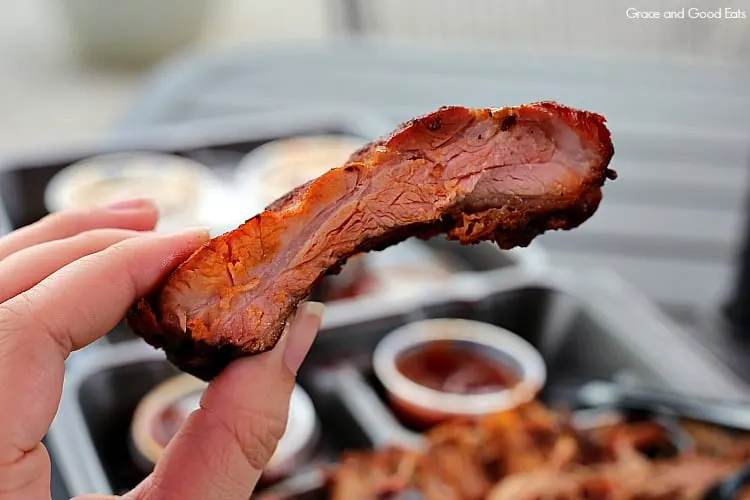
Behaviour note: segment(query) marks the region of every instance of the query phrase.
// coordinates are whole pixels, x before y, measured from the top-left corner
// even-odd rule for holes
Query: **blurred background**
[[[713,61],[747,62],[750,49],[747,20],[691,21],[631,20],[624,13],[629,6],[651,11],[687,7],[684,2],[664,0],[645,2],[579,0],[565,3],[536,0],[521,2],[510,0],[422,0],[369,2],[361,0],[279,0],[271,3],[258,0],[219,0],[211,2],[189,1],[177,8],[178,2],[161,1],[147,7],[145,2],[130,2],[133,17],[118,28],[123,33],[138,32],[139,8],[144,12],[185,10],[182,21],[170,21],[168,17],[152,21],[168,34],[170,30],[194,32],[196,40],[188,46],[175,45],[175,53],[202,53],[279,41],[319,41],[341,36],[375,36],[387,39],[442,44],[453,42],[513,51],[567,54],[596,54],[606,57],[628,56],[636,58],[692,58]],[[0,95],[2,135],[0,145],[2,152],[95,136],[114,123],[131,104],[141,81],[158,62],[135,69],[122,68],[94,69],[79,58],[76,51],[78,38],[92,38],[90,24],[111,23],[115,13],[105,14],[111,2],[92,7],[96,2],[81,0],[6,0],[0,35],[0,66],[3,76]],[[746,2],[706,0],[698,4],[703,9],[747,6]],[[132,45],[128,34],[122,34],[123,45]],[[88,8],[85,21],[75,12]],[[111,50],[127,53],[128,47]]]
[[[577,266],[600,265],[618,270],[653,299],[687,316],[698,306],[713,306],[727,294],[743,232],[750,103],[747,87],[750,40],[745,0],[703,1],[693,5],[678,0],[601,2],[590,0],[570,2],[494,0],[379,0],[280,0],[272,3],[250,0],[96,2],[92,0],[7,0],[0,33],[0,153],[52,151],[66,143],[91,144],[111,134],[154,126],[288,109],[360,109],[375,112],[391,124],[449,103],[490,107],[549,98],[605,114],[615,134],[616,162],[624,172],[623,179],[609,189],[608,200],[598,216],[573,236],[552,234],[540,240],[560,263]],[[684,19],[642,19],[631,12],[683,10]],[[707,15],[720,12],[723,17],[689,19],[690,7]],[[389,123],[374,132],[387,132]]]
[[[128,0],[4,0],[0,41],[0,232],[31,222],[51,211],[74,204],[76,190],[86,181],[66,167],[103,153],[154,150],[169,157],[139,157],[140,171],[131,156],[84,164],[84,174],[131,170],[130,189],[156,190],[176,215],[199,190],[203,205],[185,213],[191,222],[208,220],[216,232],[234,227],[276,196],[344,159],[356,145],[392,130],[396,123],[448,104],[491,107],[550,99],[605,115],[617,151],[612,166],[621,176],[605,188],[604,202],[594,218],[573,232],[544,234],[530,247],[502,253],[485,246],[467,250],[438,242],[386,252],[365,262],[355,259],[319,292],[324,299],[342,304],[329,340],[318,345],[320,361],[360,318],[343,304],[352,297],[403,292],[403,309],[376,308],[378,321],[357,326],[363,340],[355,350],[366,359],[378,341],[398,325],[446,314],[493,323],[525,338],[543,355],[551,382],[582,383],[596,377],[612,378],[623,370],[682,391],[728,396],[750,395],[750,266],[748,200],[750,189],[750,3],[746,0],[570,0]],[[60,428],[77,436],[67,420],[76,421],[96,449],[86,461],[88,475],[66,471],[74,490],[125,491],[152,465],[135,466],[125,442],[132,412],[145,393],[174,372],[138,345],[102,355],[76,375]],[[375,389],[383,400],[388,398],[369,361],[355,362],[357,373],[341,372],[335,397],[316,387],[315,362],[302,380],[326,425],[333,425],[322,408],[337,400],[357,419],[366,419],[368,403],[350,394]],[[467,306],[464,299],[431,309],[406,285],[421,280],[441,280],[446,291],[456,270],[468,270],[489,289],[484,300]],[[105,383],[89,381],[100,369],[132,363],[142,365],[136,390],[126,390],[133,379],[109,370]],[[393,436],[380,429],[364,445],[356,440],[332,448],[381,446]],[[522,282],[530,273],[553,269],[543,287]],[[309,142],[279,143],[286,138],[326,134]],[[119,329],[110,336],[113,345],[133,339]],[[119,404],[106,396],[114,391],[125,399]],[[660,12],[659,19],[646,18],[643,12]],[[61,439],[57,451],[75,443]],[[156,161],[164,167],[144,173]]]

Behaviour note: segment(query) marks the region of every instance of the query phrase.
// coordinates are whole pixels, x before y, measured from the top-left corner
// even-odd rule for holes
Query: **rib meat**
[[[164,349],[171,361],[183,370],[205,380],[213,378],[230,360],[274,348],[290,316],[327,273],[337,272],[350,256],[366,251],[379,250],[413,236],[427,239],[441,233],[466,245],[490,239],[504,249],[528,245],[533,238],[547,230],[575,228],[591,216],[599,205],[605,180],[617,176],[608,166],[614,150],[603,116],[547,102],[496,109],[471,109],[450,106],[403,124],[391,134],[358,150],[347,163],[293,190],[236,229],[211,240],[178,267],[153,295],[139,301],[128,314],[129,325],[150,344]]]

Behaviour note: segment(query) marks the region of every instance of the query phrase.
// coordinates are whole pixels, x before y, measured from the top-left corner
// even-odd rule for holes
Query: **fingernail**
[[[307,302],[299,306],[297,313],[286,335],[284,357],[284,361],[287,367],[292,373],[296,375],[310,348],[317,335],[321,323],[325,308],[324,304],[317,302]]]
[[[131,210],[140,208],[144,208],[148,206],[152,207],[156,206],[153,200],[146,198],[138,198],[136,199],[118,200],[104,205],[104,208],[111,210]]]
[[[167,236],[193,236],[197,239],[203,242],[207,241],[211,239],[210,232],[210,228],[206,227],[189,227]]]

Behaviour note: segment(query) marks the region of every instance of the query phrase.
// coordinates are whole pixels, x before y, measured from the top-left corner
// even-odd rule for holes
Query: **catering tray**
[[[122,152],[158,152],[187,157],[209,168],[225,183],[233,182],[231,176],[243,155],[272,140],[302,135],[333,134],[349,135],[369,140],[388,132],[392,127],[391,123],[374,114],[358,109],[325,109],[307,108],[303,110],[291,110],[207,120],[178,125],[146,127],[92,144],[71,144],[66,149],[20,154],[14,157],[0,159],[0,204],[10,227],[2,227],[4,231],[31,223],[47,214],[44,197],[47,185],[55,174],[73,163],[103,154]],[[249,218],[255,214],[236,214],[240,219]]]
[[[342,109],[318,109],[310,107],[249,116],[237,116],[178,125],[142,129],[136,133],[119,135],[114,139],[94,147],[84,145],[71,147],[64,151],[53,151],[6,160],[0,163],[0,235],[40,219],[49,213],[45,207],[45,188],[56,173],[76,162],[104,154],[122,152],[155,152],[173,154],[186,157],[208,167],[229,188],[234,180],[232,176],[244,156],[262,145],[278,139],[308,135],[329,134],[341,134],[361,138],[367,142],[392,130],[393,124],[370,112],[354,108]],[[491,270],[518,266],[539,269],[545,265],[545,254],[533,243],[529,247],[500,252],[491,242],[467,247],[440,237],[426,242],[411,240],[386,250],[393,262],[406,259],[406,253],[418,246],[448,270],[484,272]],[[231,229],[256,213],[221,206],[219,211],[230,212],[227,221],[212,227],[213,235]],[[105,340],[115,342],[132,338],[127,329],[120,324]]]
[[[322,436],[315,458],[296,468],[286,488],[297,484],[311,496],[320,480],[320,466],[334,462],[342,450],[378,448],[392,444],[419,445],[422,437],[402,424],[392,412],[372,374],[371,355],[377,342],[394,329],[409,322],[438,317],[454,317],[483,321],[499,325],[525,338],[541,352],[548,369],[547,385],[541,397],[545,402],[561,396],[555,388],[570,387],[595,378],[611,379],[628,375],[641,383],[687,395],[720,397],[729,400],[750,401],[750,390],[665,316],[612,274],[578,274],[556,268],[540,272],[518,267],[477,273],[467,272],[454,275],[447,287],[424,286],[415,293],[400,297],[365,297],[355,303],[342,301],[328,306],[321,332],[298,376],[298,383],[310,394],[321,422]],[[178,372],[164,360],[163,354],[140,341],[127,341],[116,344],[99,344],[81,351],[69,365],[60,407],[48,439],[72,495],[88,492],[121,493],[143,478],[127,452],[127,434],[134,409],[141,398],[158,383]],[[299,495],[287,498],[319,498]]]

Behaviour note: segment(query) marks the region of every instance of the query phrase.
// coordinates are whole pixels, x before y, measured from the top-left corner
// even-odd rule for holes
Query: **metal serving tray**
[[[44,192],[47,184],[54,174],[74,162],[101,154],[132,151],[151,151],[181,155],[197,161],[210,168],[220,177],[230,174],[244,155],[266,142],[292,136],[318,134],[346,134],[370,140],[388,132],[392,128],[392,124],[373,114],[357,109],[321,109],[310,108],[244,116],[237,116],[169,126],[144,127],[133,133],[119,134],[94,146],[90,144],[72,144],[67,149],[25,154],[0,160],[0,201],[12,228],[28,224],[46,215]]]
[[[187,124],[145,129],[133,134],[124,134],[95,148],[87,146],[75,146],[66,151],[50,152],[7,160],[0,164],[0,235],[38,220],[48,213],[44,204],[45,187],[54,174],[74,162],[100,154],[127,151],[154,151],[185,156],[211,168],[220,178],[228,179],[242,157],[256,148],[270,141],[294,136],[320,134],[346,134],[369,140],[379,137],[392,129],[392,123],[364,110],[352,109],[323,109],[307,108],[241,117],[232,117]],[[545,265],[546,257],[537,245],[501,252],[491,242],[468,247],[441,239],[434,239],[427,242],[413,240],[387,250],[397,261],[407,247],[422,245],[438,260],[456,269],[483,272],[490,270],[517,266],[538,269]],[[116,342],[133,338],[121,324],[106,337],[106,341]],[[251,217],[254,213],[238,214],[239,222]]]
[[[561,397],[568,389],[593,378],[612,378],[626,374],[643,383],[684,394],[750,401],[750,390],[659,311],[612,274],[575,274],[557,268],[538,273],[524,268],[510,268],[477,274],[470,272],[454,275],[447,287],[425,287],[417,293],[401,297],[368,297],[353,303],[339,302],[328,307],[321,332],[297,380],[311,395],[322,425],[322,443],[312,462],[298,468],[290,484],[319,484],[320,466],[335,461],[341,450],[380,447],[389,444],[419,444],[420,436],[403,425],[391,411],[371,373],[371,354],[376,343],[391,330],[411,321],[437,317],[471,318],[500,325],[523,336],[539,349],[548,365],[548,382],[542,398],[547,401]],[[72,495],[88,492],[119,493],[132,487],[143,477],[128,456],[127,437],[131,416],[140,398],[161,381],[177,372],[160,353],[139,340],[113,344],[100,344],[81,351],[69,366],[60,407],[48,439]],[[290,496],[297,499],[318,497],[312,496]]]

